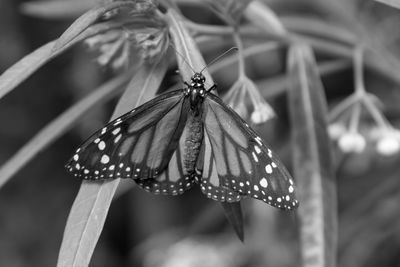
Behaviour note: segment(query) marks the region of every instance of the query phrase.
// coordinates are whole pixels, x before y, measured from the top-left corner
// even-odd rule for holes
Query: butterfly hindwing
[[[275,153],[270,150],[256,133],[232,109],[227,106],[217,97],[209,93],[203,103],[205,131],[209,137],[217,172],[219,179],[219,187],[226,189],[226,187],[241,195],[259,199],[275,207],[283,209],[292,209],[298,206],[298,202],[294,194],[294,186],[292,178],[286,169],[277,157]]]
[[[183,131],[179,140],[178,146],[172,155],[171,159],[169,161],[167,168],[154,178],[146,179],[137,179],[136,181],[138,185],[147,191],[157,194],[170,195],[178,195],[189,189],[199,180],[195,171],[195,164],[190,164],[189,155],[192,151],[188,151],[188,146],[187,142],[191,139],[189,135],[193,134],[192,124],[189,120],[185,126]]]
[[[210,139],[208,135],[207,131],[204,131],[204,136],[202,150],[199,156],[199,159],[197,163],[197,170],[201,175],[200,187],[203,194],[212,199],[217,201],[226,202],[236,202],[241,200],[241,195],[237,192],[236,192],[226,184],[224,180],[220,179],[219,174],[219,169],[215,160],[215,156],[211,147]]]
[[[94,134],[86,141],[80,147],[68,163],[67,168],[71,173],[78,177],[91,180],[117,178],[122,178],[145,179],[154,178],[166,169],[176,149],[187,119],[187,111],[189,104],[185,99],[183,90],[177,90],[159,96],[152,100],[109,123],[105,127]]]

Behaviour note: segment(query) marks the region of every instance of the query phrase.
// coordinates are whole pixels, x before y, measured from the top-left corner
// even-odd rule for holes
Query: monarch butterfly
[[[264,144],[262,140],[236,112],[222,102],[222,100],[211,92],[216,86],[205,89],[205,76],[197,72],[191,78],[191,84],[185,82],[186,88],[165,93],[119,117],[95,133],[78,148],[66,167],[74,176],[90,180],[97,180],[121,178],[131,178],[142,188],[155,194],[178,195],[189,189],[196,184],[200,184],[201,190],[207,197],[220,202],[236,202],[247,196],[261,200],[277,208],[291,210],[299,205],[294,193],[294,183],[289,173],[274,153]]]

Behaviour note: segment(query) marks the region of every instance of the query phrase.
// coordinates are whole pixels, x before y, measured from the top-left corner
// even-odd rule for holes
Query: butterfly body
[[[293,181],[286,169],[273,152],[264,144],[259,136],[230,108],[223,103],[221,99],[210,92],[215,86],[208,89],[204,87],[205,79],[201,73],[197,73],[192,76],[190,84],[185,82],[186,88],[163,94],[111,122],[90,137],[76,152],[67,165],[67,169],[74,175],[83,179],[96,180],[119,178],[131,178],[142,188],[155,194],[178,195],[189,189],[195,184],[200,184],[201,191],[209,198],[224,202],[236,202],[245,197],[252,197],[282,209],[294,209],[299,205],[295,197]]]

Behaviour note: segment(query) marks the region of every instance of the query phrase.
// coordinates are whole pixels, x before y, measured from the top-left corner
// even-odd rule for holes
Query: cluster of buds
[[[123,10],[113,11],[105,14],[102,23],[109,23],[111,27],[106,31],[98,34],[86,39],[85,42],[90,48],[99,52],[97,59],[98,63],[103,66],[110,66],[114,69],[126,68],[134,64],[139,64],[143,62],[152,62],[156,61],[164,55],[168,47],[168,29],[166,23],[153,4],[149,2],[137,2],[134,8],[127,10]]]
[[[368,100],[367,105],[364,105],[366,109],[371,116],[375,124],[374,126],[365,126],[364,124],[361,130],[359,126],[361,123],[361,116],[354,116],[355,108],[352,115],[353,121],[351,121],[348,127],[345,120],[339,120],[330,124],[328,130],[330,137],[337,142],[339,148],[345,153],[361,153],[365,150],[367,145],[371,144],[375,146],[375,150],[380,154],[386,156],[390,156],[394,155],[400,151],[400,131],[396,129],[389,123],[373,101],[370,94],[366,94],[363,99],[359,99],[361,103],[354,103],[357,104],[361,104]]]
[[[263,123],[276,116],[272,108],[265,100],[260,93],[258,89],[254,83],[250,79],[245,76],[238,79],[224,96],[223,98],[224,102],[228,104],[232,108],[244,119],[246,120],[250,119],[251,122],[255,124],[259,124]],[[251,103],[253,110],[250,115],[250,113],[246,103]]]

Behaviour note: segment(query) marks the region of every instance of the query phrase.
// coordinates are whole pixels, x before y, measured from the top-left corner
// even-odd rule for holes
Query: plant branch
[[[238,56],[238,70],[239,78],[237,79],[242,79],[246,76],[245,69],[245,64],[244,57],[245,59],[244,52],[244,48],[243,43],[240,37],[238,30],[236,29],[233,33],[234,42],[238,49],[237,58]]]

